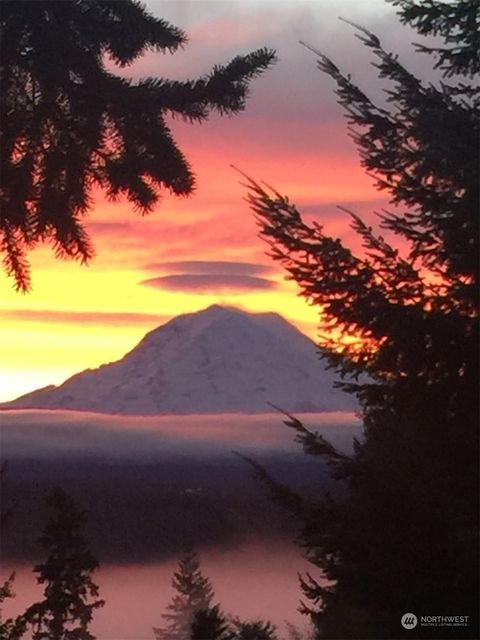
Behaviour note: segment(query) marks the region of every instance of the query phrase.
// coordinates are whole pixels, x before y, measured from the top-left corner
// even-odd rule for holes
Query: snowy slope
[[[214,305],[200,312],[180,316],[148,333],[136,347],[119,361],[77,374],[58,387],[49,387],[35,391],[3,405],[4,408],[31,408],[70,409],[108,413],[149,415],[170,413],[178,414],[238,412],[243,413],[262,413],[270,410],[269,401],[288,411],[326,411],[351,410],[355,408],[354,399],[343,392],[333,389],[334,373],[325,370],[324,362],[319,361],[315,346],[310,340],[277,314],[252,314],[232,308]]]

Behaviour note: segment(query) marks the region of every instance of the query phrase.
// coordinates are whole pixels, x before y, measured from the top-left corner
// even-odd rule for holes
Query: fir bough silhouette
[[[1,7],[1,73],[2,95],[0,115],[2,129],[0,245],[6,272],[13,277],[17,291],[28,291],[31,283],[27,252],[39,242],[50,242],[57,258],[74,258],[86,263],[94,256],[94,248],[82,222],[91,205],[93,189],[100,189],[111,199],[124,195],[142,215],[153,210],[163,188],[181,197],[192,193],[196,182],[190,164],[176,143],[168,123],[169,115],[191,122],[203,122],[214,111],[223,114],[234,114],[244,109],[250,81],[270,66],[275,58],[273,51],[263,48],[235,58],[225,65],[216,65],[208,75],[193,80],[179,81],[158,77],[134,81],[112,73],[106,59],[122,69],[149,50],[173,53],[188,42],[185,32],[152,15],[136,0],[70,0],[66,2],[27,0],[4,0]]]

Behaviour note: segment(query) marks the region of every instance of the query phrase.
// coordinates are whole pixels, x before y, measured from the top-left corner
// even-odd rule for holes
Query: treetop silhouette
[[[95,636],[89,630],[95,610],[103,606],[105,602],[99,597],[99,589],[93,580],[92,575],[99,565],[98,561],[92,553],[83,530],[87,520],[87,513],[79,508],[73,498],[62,489],[56,487],[47,496],[46,501],[51,511],[51,515],[39,541],[48,553],[46,560],[34,567],[34,571],[37,575],[37,582],[44,586],[43,599],[29,606],[25,612],[14,621],[7,640],[15,640],[22,637],[28,627],[31,631],[32,640],[95,640]]]
[[[160,628],[155,627],[153,629],[156,640],[189,640],[191,626],[197,611],[209,610],[214,593],[210,580],[202,574],[198,557],[195,551],[188,549],[181,556],[178,563],[178,567],[173,576],[172,583],[175,593],[172,600],[167,606],[167,611],[161,615],[165,622],[165,626]]]
[[[428,85],[409,72],[372,32],[357,26],[357,36],[374,53],[377,74],[387,84],[386,104],[378,106],[324,54],[316,51],[318,68],[334,80],[339,103],[346,111],[352,137],[360,151],[361,163],[391,200],[393,210],[380,212],[378,232],[352,212],[352,225],[364,247],[355,253],[340,240],[329,235],[319,222],[308,223],[288,197],[247,177],[248,198],[273,259],[281,263],[304,297],[319,308],[322,333],[319,338],[321,353],[341,375],[340,387],[357,395],[362,406],[363,432],[354,442],[352,456],[346,456],[289,414],[285,424],[294,429],[305,453],[319,457],[340,481],[336,494],[305,498],[272,479],[259,464],[252,464],[273,495],[285,505],[299,521],[302,544],[320,575],[307,574],[300,582],[306,598],[301,609],[313,619],[317,638],[404,638],[399,622],[404,611],[461,609],[470,615],[470,627],[455,629],[456,637],[478,637],[478,504],[479,341],[478,241],[480,88],[472,76],[479,70],[478,50],[480,14],[476,0],[450,2],[395,0],[402,21],[417,27],[422,34],[443,36],[444,45],[420,46],[421,51],[435,55],[444,80]],[[451,630],[434,629],[435,637],[451,637]],[[433,637],[431,629],[419,630],[419,637]]]

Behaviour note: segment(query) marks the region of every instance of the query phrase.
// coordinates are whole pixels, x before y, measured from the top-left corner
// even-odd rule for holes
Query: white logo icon
[[[406,629],[412,629],[416,627],[418,621],[416,616],[412,613],[406,613],[401,617],[401,622],[402,626]]]

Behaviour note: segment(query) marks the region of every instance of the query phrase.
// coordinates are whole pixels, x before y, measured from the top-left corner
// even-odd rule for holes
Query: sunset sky
[[[338,20],[339,16],[372,29],[413,70],[422,74],[422,58],[412,56],[410,42],[419,38],[398,22],[393,7],[381,0],[148,0],[148,9],[186,31],[191,42],[174,56],[151,53],[121,73],[133,77],[164,76],[182,79],[207,73],[215,63],[226,63],[235,55],[266,46],[276,49],[279,60],[274,67],[252,83],[247,110],[234,118],[214,116],[203,126],[171,121],[173,133],[197,174],[198,188],[193,196],[181,200],[166,195],[153,214],[140,219],[126,200],[110,204],[98,193],[87,224],[98,255],[88,267],[55,260],[49,247],[41,247],[32,252],[33,290],[25,296],[14,291],[12,280],[1,274],[0,327],[2,354],[0,365],[0,401],[49,384],[58,384],[77,371],[115,360],[135,346],[145,333],[179,313],[199,310],[213,303],[236,305],[251,311],[276,311],[315,338],[318,313],[297,296],[296,289],[266,255],[266,245],[259,239],[252,214],[243,199],[246,193],[231,163],[258,180],[263,180],[290,197],[309,218],[319,220],[332,235],[343,238],[351,247],[356,245],[345,214],[335,207],[341,205],[366,215],[385,204],[361,168],[340,107],[336,106],[332,80],[316,69],[315,55],[297,43],[300,39],[325,52],[358,83],[375,95],[381,95],[369,54],[356,38],[354,28]]]

